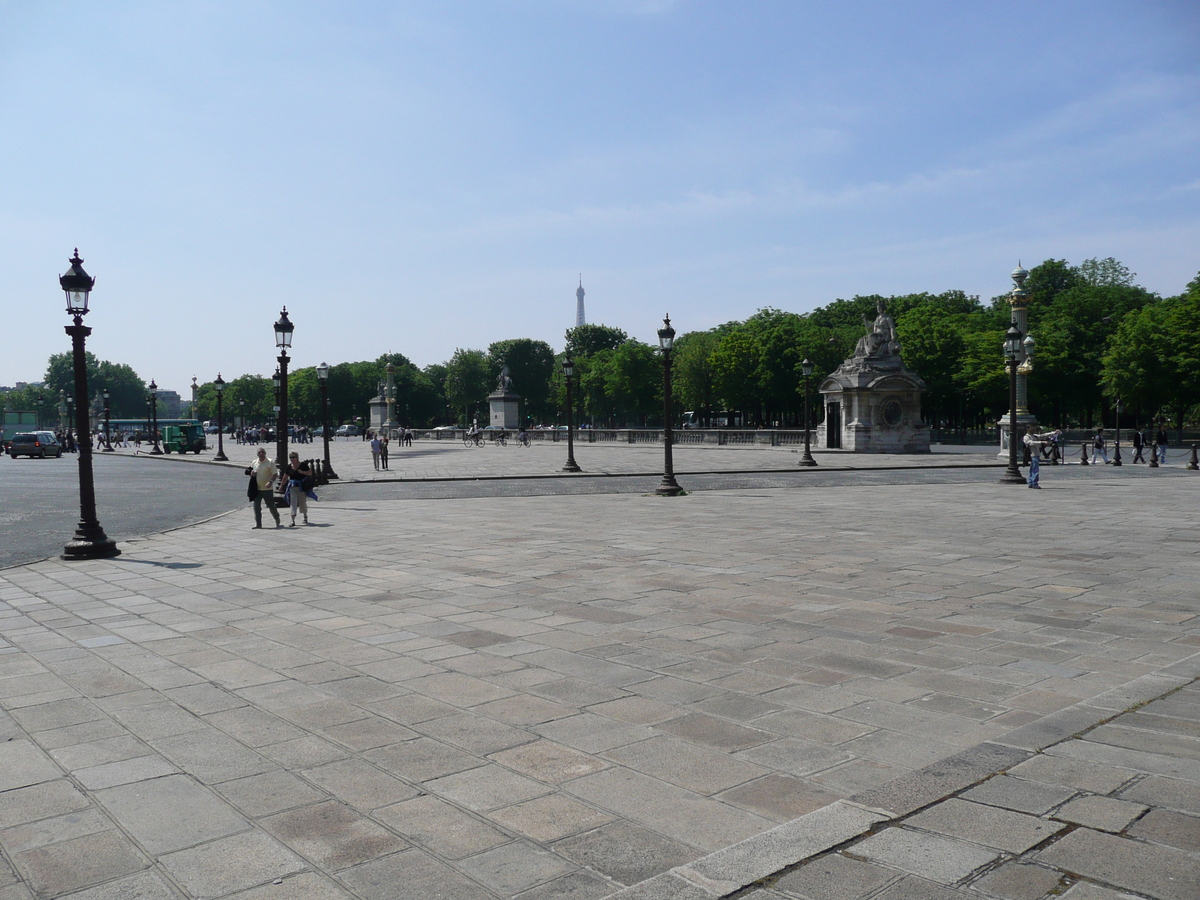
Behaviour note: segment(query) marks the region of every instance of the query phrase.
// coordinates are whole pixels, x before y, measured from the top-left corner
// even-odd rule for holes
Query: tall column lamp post
[[[801,467],[810,467],[818,465],[811,453],[810,442],[810,380],[812,372],[812,365],[809,359],[805,358],[802,362],[802,371],[804,379],[804,451],[799,463]]]
[[[157,395],[158,387],[153,379],[149,386],[149,406],[151,417],[151,437],[153,444],[152,448],[149,452],[153,455],[161,455],[163,451],[160,447],[159,442],[159,432],[157,418]]]
[[[330,425],[328,411],[328,380],[330,372],[330,368],[327,363],[323,362],[315,369],[321,393],[321,413],[324,456],[324,475],[326,479],[337,479],[338,477],[332,468],[330,458]]]
[[[217,378],[214,382],[214,386],[217,396],[218,443],[218,449],[217,453],[214,457],[214,461],[227,461],[228,457],[224,454],[223,447],[223,396],[226,384],[219,372]]]
[[[572,386],[575,370],[573,359],[568,355],[563,361],[562,370],[566,384],[567,431],[568,457],[562,471],[577,473],[581,471],[573,456],[573,409]]]
[[[654,493],[663,496],[677,496],[684,492],[674,477],[673,467],[672,449],[673,441],[671,385],[671,368],[673,345],[676,332],[670,324],[669,315],[665,315],[663,327],[657,331],[663,362],[664,434],[664,472],[662,480]]]
[[[78,452],[80,507],[80,520],[72,540],[64,546],[61,556],[66,560],[103,558],[114,557],[120,554],[115,542],[107,537],[97,518],[92,463],[92,446],[87,407],[82,404],[76,411],[75,427],[78,433]],[[84,271],[76,248],[69,272],[59,277],[60,285],[66,297],[66,311],[73,319],[73,324],[64,328],[72,340],[74,387],[77,396],[88,397],[85,341],[92,328],[83,325],[83,318],[88,312],[89,295],[96,281]]]
[[[290,359],[286,350],[291,349],[294,325],[290,322],[285,305],[282,310],[280,318],[274,325],[275,342],[280,354],[277,359],[279,366],[277,436],[277,455],[276,464],[278,471],[282,473],[287,462],[287,452],[288,436],[287,427],[288,421],[287,366]]]
[[[1022,347],[1022,335],[1016,324],[1012,324],[1007,331],[1003,348],[1010,379],[1009,453],[1007,467],[999,483],[1008,484],[1023,484],[1025,480],[1021,474],[1018,464],[1017,448],[1018,444],[1018,424],[1015,412],[1017,408],[1017,370],[1021,359]]]
[[[105,425],[104,429],[105,445],[102,452],[114,452],[111,443],[110,410],[110,392],[107,387],[102,390],[102,396],[104,404],[104,413]]]

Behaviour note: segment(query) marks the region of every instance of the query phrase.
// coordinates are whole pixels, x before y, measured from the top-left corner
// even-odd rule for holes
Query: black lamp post
[[[214,457],[214,461],[227,461],[228,457],[224,454],[223,447],[223,395],[226,385],[226,383],[219,373],[217,378],[214,382],[214,386],[217,396],[218,441],[218,452]]]
[[[153,444],[152,449],[149,451],[151,455],[161,455],[163,451],[160,447],[159,442],[159,432],[157,420],[157,386],[153,378],[149,386],[149,406],[151,418],[151,436]]]
[[[102,395],[104,403],[105,432],[105,445],[102,452],[114,452],[111,443],[110,410],[110,393],[108,388],[103,388]]]
[[[80,504],[80,520],[72,540],[64,546],[62,558],[66,560],[115,557],[120,554],[115,542],[107,537],[97,518],[92,463],[92,446],[86,406],[76,410],[76,428],[79,433],[78,441]],[[88,397],[85,340],[92,330],[81,323],[87,313],[89,296],[95,281],[84,270],[76,248],[69,271],[60,277],[60,284],[66,296],[66,310],[73,318],[73,324],[65,327],[66,333],[72,338],[74,383],[77,396]]]
[[[566,385],[567,429],[568,457],[562,471],[577,473],[582,471],[574,459],[573,450],[573,411],[572,384],[574,376],[574,363],[569,355],[564,359],[562,369]]]
[[[327,396],[330,368],[327,363],[323,362],[315,369],[321,393],[321,408],[322,430],[324,453],[324,473],[326,479],[337,479],[338,477],[332,468],[330,458],[330,426],[328,414],[328,401]]]
[[[802,371],[804,379],[804,452],[798,465],[805,467],[810,467],[819,465],[811,455],[810,442],[810,407],[809,403],[810,379],[812,372],[812,365],[809,359],[805,358],[802,362]]]
[[[1115,433],[1113,466],[1123,466],[1120,451],[1120,416],[1123,410],[1122,398],[1118,398],[1115,407]]]
[[[245,421],[245,399],[239,399],[239,405],[241,424],[241,442],[244,442],[245,438],[245,430],[246,426]]]
[[[1014,484],[1023,484],[1025,480],[1021,474],[1017,460],[1017,446],[1018,442],[1016,409],[1017,401],[1017,368],[1021,357],[1022,345],[1022,335],[1016,325],[1012,324],[1007,331],[1003,349],[1010,376],[1009,443],[1009,462],[999,483]]]
[[[37,430],[42,430],[42,415],[44,404],[44,397],[39,396],[36,402],[37,408],[36,414],[37,422]]]
[[[292,345],[293,326],[284,307],[279,320],[274,325],[276,347],[280,349],[280,354],[277,359],[279,364],[277,436],[277,457],[276,464],[279,472],[283,472],[287,459],[288,435],[287,431],[288,413],[287,378],[287,366],[289,359],[287,351]],[[282,477],[279,483],[283,483]]]
[[[670,325],[669,314],[664,319],[664,325],[657,333],[662,352],[663,368],[664,422],[664,472],[662,480],[655,493],[662,496],[677,496],[684,492],[676,480],[673,471],[672,449],[673,441],[671,388],[671,355],[676,331]]]

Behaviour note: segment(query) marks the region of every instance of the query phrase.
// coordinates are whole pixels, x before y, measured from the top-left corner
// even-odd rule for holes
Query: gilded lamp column
[[[1028,271],[1019,265],[1013,272],[1011,276],[1015,284],[1009,296],[1011,311],[1011,321],[1021,333],[1023,340],[1028,334],[1028,314],[1029,294],[1024,288],[1024,284],[1029,275]],[[1019,357],[1017,373],[1017,412],[1018,418],[1029,416],[1028,403],[1028,374],[1031,369],[1031,362],[1023,343]]]

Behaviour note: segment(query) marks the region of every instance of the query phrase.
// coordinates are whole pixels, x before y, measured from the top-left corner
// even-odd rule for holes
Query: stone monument
[[[490,410],[490,426],[511,430],[518,430],[520,422],[519,417],[519,402],[521,398],[514,390],[508,366],[504,364],[498,379],[496,389],[488,395]]]
[[[367,429],[378,433],[382,432],[387,421],[388,413],[387,390],[386,382],[382,378],[378,382],[378,393],[368,401],[369,413],[367,423]]]
[[[877,315],[873,322],[864,316],[865,334],[858,342],[852,356],[822,381],[818,391],[824,396],[825,422],[816,429],[818,446],[857,452],[894,453],[926,453],[930,451],[929,427],[921,419],[920,395],[927,387],[919,376],[904,366],[893,320],[881,299],[877,304]]]

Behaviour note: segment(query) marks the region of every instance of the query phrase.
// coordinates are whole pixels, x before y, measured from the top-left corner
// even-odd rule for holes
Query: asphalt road
[[[98,518],[110,539],[125,540],[195,522],[245,504],[245,479],[239,470],[216,466],[185,465],[171,461],[111,456],[98,452],[92,455]],[[79,520],[78,457],[70,453],[59,459],[0,458],[0,568],[57,555],[72,536]]]

